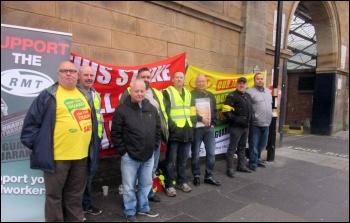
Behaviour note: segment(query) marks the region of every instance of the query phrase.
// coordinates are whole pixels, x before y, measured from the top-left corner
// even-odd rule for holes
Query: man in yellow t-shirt
[[[84,216],[82,208],[82,200],[87,178],[87,158],[94,124],[91,118],[91,109],[85,96],[80,90],[76,88],[78,77],[77,69],[75,65],[69,61],[64,61],[59,66],[57,72],[58,78],[58,82],[43,91],[35,98],[28,111],[23,124],[21,135],[21,142],[32,151],[30,159],[30,168],[35,169],[40,169],[44,171],[44,176],[46,193],[45,206],[45,220],[48,222],[60,222],[65,221],[72,222],[83,221]]]

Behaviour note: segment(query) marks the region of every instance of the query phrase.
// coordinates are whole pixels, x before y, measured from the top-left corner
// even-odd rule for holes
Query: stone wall
[[[130,1],[1,1],[1,23],[63,32],[72,33],[72,51],[78,54],[103,63],[125,66],[131,66],[150,63],[161,60],[186,52],[187,62],[192,65],[219,72],[234,73],[250,73],[257,64],[261,70],[267,70],[266,84],[271,84],[271,73],[274,66],[274,49],[273,44],[274,22],[274,13],[277,8],[277,1],[138,1],[134,2]],[[333,67],[328,66],[326,71],[338,71],[342,86],[336,93],[335,116],[335,126],[344,125],[348,130],[349,114],[348,78],[349,72],[349,1],[334,1],[316,2],[308,3],[311,11],[320,10],[325,13],[314,16],[324,16],[317,19],[322,22],[327,20],[326,13],[332,22],[327,33],[335,40],[331,43],[327,42],[327,35],[317,37],[325,42],[321,47],[326,47],[332,51],[331,56],[323,55]],[[103,184],[118,185],[120,178],[120,157],[101,158],[101,165],[95,179],[95,184]],[[285,34],[282,40],[284,47],[281,52],[279,75],[279,86],[282,81],[282,68],[283,60],[289,58],[292,54],[286,48],[288,36],[289,25],[299,1],[283,1],[283,13],[286,19]],[[345,69],[339,69],[340,63],[340,45],[346,46]],[[339,43],[335,48],[333,42]]]

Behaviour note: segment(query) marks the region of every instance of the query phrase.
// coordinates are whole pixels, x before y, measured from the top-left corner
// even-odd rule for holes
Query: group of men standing
[[[200,186],[199,150],[203,141],[206,152],[204,183],[218,186],[222,184],[212,177],[215,164],[215,138],[214,129],[218,122],[218,114],[214,95],[206,89],[207,83],[205,75],[199,74],[196,78],[196,88],[190,91],[184,87],[185,77],[183,72],[175,72],[172,78],[173,84],[161,92],[151,87],[152,73],[147,67],[139,69],[136,79],[131,81],[130,86],[121,96],[119,106],[115,109],[111,129],[111,137],[114,147],[121,158],[121,169],[123,193],[124,213],[128,222],[137,221],[136,214],[156,217],[160,214],[152,212],[148,201],[161,202],[160,198],[153,193],[152,186],[160,155],[160,146],[162,142],[167,145],[165,160],[165,192],[170,197],[176,196],[176,188],[185,192],[191,192],[191,187],[187,184],[185,170],[188,157],[191,151],[191,168],[194,186]],[[91,182],[96,172],[99,158],[99,149],[103,130],[102,126],[101,101],[98,93],[93,89],[94,73],[90,66],[82,66],[78,72],[73,63],[66,61],[60,64],[57,73],[59,81],[39,94],[30,107],[24,121],[21,136],[21,142],[32,150],[31,161],[31,168],[44,170],[46,195],[45,206],[45,221],[84,221],[84,213],[99,214],[103,211],[91,206]],[[256,171],[256,167],[265,166],[260,159],[262,149],[266,146],[269,127],[272,116],[272,97],[268,89],[263,87],[263,74],[255,74],[254,79],[254,86],[246,91],[246,77],[240,77],[237,82],[237,89],[226,97],[222,111],[230,128],[230,141],[227,153],[227,176],[234,177],[233,156],[237,148],[238,160],[237,171],[246,172]],[[245,163],[245,150],[248,137],[250,154],[248,169]],[[198,106],[201,102],[202,108]]]
[[[199,162],[199,153],[202,142],[206,151],[206,159],[204,183],[218,186],[222,184],[213,178],[213,174],[215,163],[215,138],[214,129],[218,122],[218,116],[215,96],[206,89],[207,83],[205,75],[199,74],[196,78],[196,88],[190,91],[184,87],[185,75],[181,72],[175,72],[172,78],[173,84],[161,92],[151,87],[151,71],[147,68],[143,68],[138,71],[137,79],[132,81],[129,88],[124,92],[120,99],[120,105],[114,113],[111,130],[111,136],[114,145],[122,157],[121,161],[124,210],[127,221],[137,221],[135,214],[146,215],[150,217],[155,217],[159,215],[150,210],[149,201],[160,202],[160,198],[154,194],[151,187],[159,159],[161,141],[167,145],[164,165],[165,173],[164,187],[167,196],[172,197],[177,195],[177,189],[187,193],[193,189],[187,184],[185,170],[188,157],[191,151],[191,169],[193,177],[193,184],[197,187],[201,184]],[[227,96],[223,106],[223,113],[229,125],[230,133],[230,142],[227,152],[227,175],[233,178],[233,156],[236,151],[238,155],[237,171],[252,173],[258,167],[265,167],[260,158],[262,150],[266,146],[269,127],[272,116],[272,96],[268,89],[264,88],[263,75],[259,73],[254,76],[254,86],[247,92],[247,80],[244,76],[237,80],[237,89]],[[159,120],[152,115],[147,115],[149,103],[155,107],[159,115]],[[246,164],[245,150],[248,138],[250,154],[248,168]],[[136,134],[138,129],[145,134]],[[154,144],[148,144],[150,138]],[[145,121],[153,117],[153,121]],[[133,154],[138,151],[138,155]]]

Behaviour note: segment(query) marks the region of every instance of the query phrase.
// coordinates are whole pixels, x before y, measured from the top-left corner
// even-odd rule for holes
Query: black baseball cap
[[[242,82],[246,83],[247,81],[248,80],[244,77],[239,77],[241,78],[238,78],[237,82]]]

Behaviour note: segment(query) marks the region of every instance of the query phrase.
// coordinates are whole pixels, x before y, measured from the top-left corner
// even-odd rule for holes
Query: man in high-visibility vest
[[[84,192],[83,201],[83,209],[84,213],[95,215],[99,215],[103,211],[91,205],[91,186],[93,178],[97,170],[99,162],[99,150],[101,142],[103,131],[103,117],[101,113],[101,100],[100,95],[92,86],[94,82],[95,78],[95,71],[89,66],[85,65],[80,68],[78,73],[79,77],[78,83],[78,87],[82,89],[86,96],[92,111],[93,118],[97,119],[97,130],[93,131],[98,134],[92,134],[92,148],[89,152],[88,171],[88,177],[86,187]]]
[[[168,115],[169,133],[169,137],[166,154],[165,188],[167,196],[172,197],[176,196],[176,191],[173,182],[175,180],[174,165],[175,158],[176,160],[177,177],[175,186],[184,192],[190,192],[191,188],[187,185],[185,172],[186,164],[191,146],[191,142],[193,139],[193,130],[196,120],[196,115],[194,105],[191,100],[191,92],[184,87],[185,75],[181,72],[175,72],[172,78],[173,85],[164,90],[163,92],[166,105],[166,110]]]
[[[143,80],[146,86],[145,96],[151,103],[155,107],[156,107],[159,113],[161,122],[161,136],[162,142],[166,144],[168,139],[169,132],[168,131],[168,117],[165,108],[163,94],[155,88],[151,88],[152,77],[150,69],[146,67],[144,67],[138,70],[137,79]],[[156,176],[155,172],[157,168],[160,155],[160,151],[161,143],[159,143],[159,147],[155,148],[154,155],[154,166],[152,172],[152,178],[153,180]],[[148,196],[149,201],[160,202],[161,198],[157,196],[153,190],[151,189]],[[119,101],[119,104],[123,103],[123,102],[130,92],[130,87],[124,91]]]

